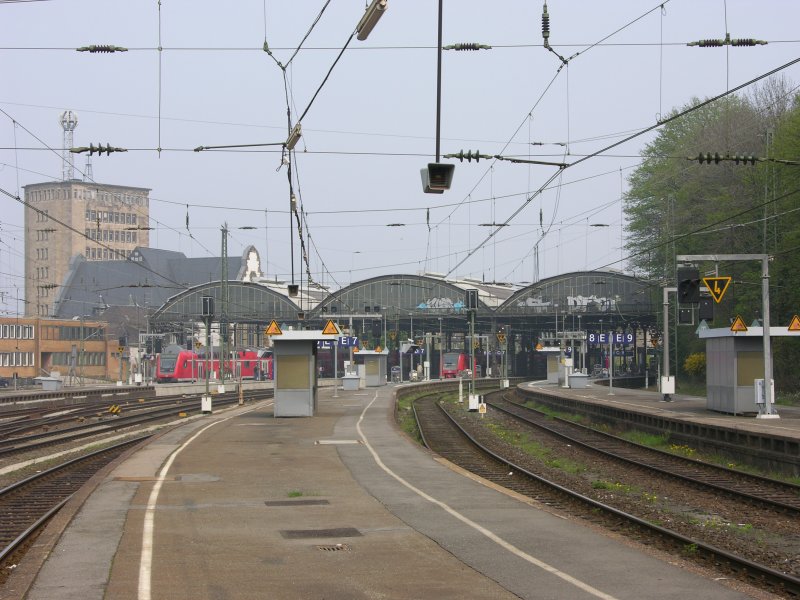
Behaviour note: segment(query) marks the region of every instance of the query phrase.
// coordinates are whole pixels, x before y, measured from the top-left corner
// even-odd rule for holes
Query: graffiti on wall
[[[600,297],[596,295],[585,296],[581,295],[567,296],[566,301],[566,312],[607,312],[612,310],[616,307],[618,300],[614,298]],[[525,299],[517,302],[517,308],[525,309],[533,312],[546,313],[555,313],[560,304],[551,299],[545,299],[541,296],[530,296]]]
[[[462,312],[465,307],[464,302],[460,300],[454,301],[452,298],[440,297],[438,298],[431,298],[419,304],[416,308],[423,310],[432,310],[454,312]]]

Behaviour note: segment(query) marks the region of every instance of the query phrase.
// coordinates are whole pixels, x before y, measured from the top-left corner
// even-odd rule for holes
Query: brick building
[[[25,211],[25,316],[53,316],[53,303],[68,271],[71,258],[79,253],[88,261],[126,260],[136,247],[149,247],[149,188],[144,188],[94,183],[72,179],[63,181],[24,185]]]
[[[11,379],[16,375],[19,379],[30,379],[41,376],[46,376],[55,370],[65,378],[108,380],[116,379],[120,370],[118,340],[109,336],[107,323],[102,321],[52,319],[33,317],[0,317],[0,377]]]

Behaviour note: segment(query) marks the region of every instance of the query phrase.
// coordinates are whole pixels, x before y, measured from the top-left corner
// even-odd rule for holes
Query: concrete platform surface
[[[100,483],[66,529],[24,596],[30,600],[225,599],[504,599],[509,598],[602,599],[747,598],[743,594],[643,552],[636,547],[595,532],[580,523],[564,519],[459,472],[400,433],[392,421],[393,386],[348,392],[321,389],[318,414],[310,418],[273,418],[271,401],[219,412],[170,431],[131,456]],[[24,597],[12,578],[3,597]]]

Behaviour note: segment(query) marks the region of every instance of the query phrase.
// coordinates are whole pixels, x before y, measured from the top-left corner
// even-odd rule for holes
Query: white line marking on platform
[[[441,508],[449,514],[475,530],[513,554],[530,563],[596,597],[605,600],[617,600],[614,596],[607,594],[532,556],[506,541],[490,530],[471,520],[448,505],[417,488],[397,474],[384,464],[380,457],[371,445],[361,428],[361,424],[367,411],[378,398],[377,390],[372,400],[363,410],[356,425],[357,430],[367,448],[380,468],[404,486],[422,498]]]
[[[317,440],[315,443],[319,445],[337,445],[358,444],[362,444],[362,440]]]
[[[140,559],[138,594],[138,600],[151,600],[152,570],[154,525],[155,510],[161,487],[172,464],[177,456],[192,442],[207,430],[216,425],[261,407],[256,405],[250,409],[213,422],[202,428],[171,453],[158,475],[154,486],[149,497],[144,517],[142,540],[142,549]]]

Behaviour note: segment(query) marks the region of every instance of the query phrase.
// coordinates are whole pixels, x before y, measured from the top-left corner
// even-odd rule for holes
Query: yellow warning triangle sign
[[[282,335],[282,332],[279,326],[275,320],[272,320],[268,326],[265,331],[265,335]]]
[[[731,276],[722,276],[720,277],[707,277],[702,280],[706,286],[716,303],[720,303],[731,282],[732,278]]]
[[[376,354],[377,353],[381,353],[382,352],[382,348],[379,344],[375,349]]]
[[[332,320],[328,320],[325,326],[322,331],[322,335],[339,335],[340,331],[336,325]]]
[[[788,327],[789,332],[790,331],[800,331],[800,317],[797,316],[799,315],[794,315]]]
[[[354,353],[358,353],[359,351],[359,347],[354,345],[353,350]]]
[[[730,328],[731,331],[736,332],[744,332],[749,331],[747,327],[741,316],[737,315],[735,319]]]

